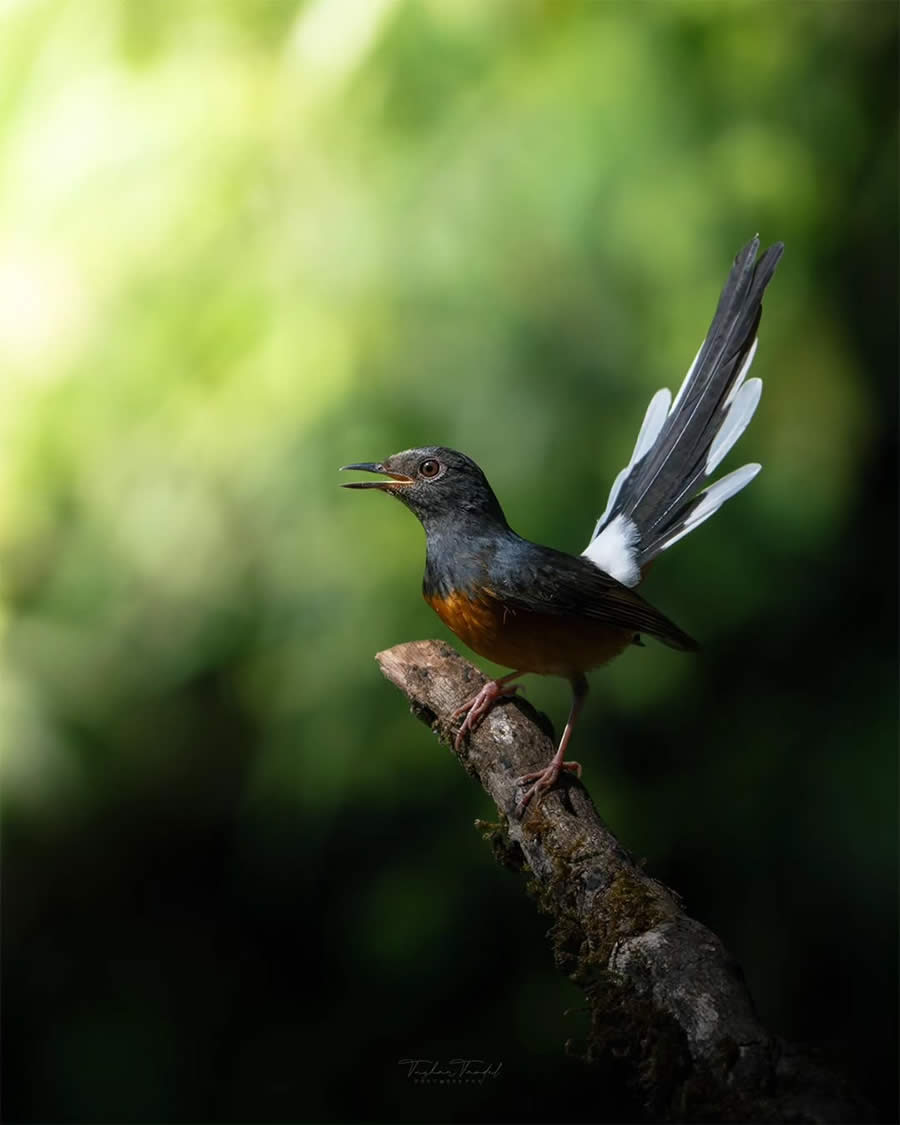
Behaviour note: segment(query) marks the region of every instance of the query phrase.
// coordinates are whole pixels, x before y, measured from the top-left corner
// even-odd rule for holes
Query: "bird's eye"
[[[428,458],[419,465],[419,472],[421,476],[428,478],[433,478],[437,476],[441,469],[441,465],[437,460]]]

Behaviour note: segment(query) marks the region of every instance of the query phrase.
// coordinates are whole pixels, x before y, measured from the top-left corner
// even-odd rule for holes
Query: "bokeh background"
[[[655,388],[677,386],[703,335],[733,254],[755,232],[788,248],[768,296],[756,369],[766,386],[758,416],[726,466],[762,460],[759,481],[657,565],[646,594],[705,645],[696,659],[647,644],[596,675],[577,746],[593,796],[614,830],[739,957],[765,1022],[788,1038],[818,1044],[893,1120],[896,1076],[896,747],[897,9],[895,3],[591,3],[461,0],[6,0],[0,7],[0,574],[5,1119],[10,1121],[619,1120],[637,1112],[611,1078],[597,1086],[561,1048],[585,1031],[576,988],[554,971],[541,919],[518,878],[496,866],[471,823],[494,809],[379,675],[372,654],[402,640],[447,634],[419,596],[424,537],[414,519],[385,496],[339,492],[337,466],[431,441],[462,448],[484,465],[517,531],[580,552]],[[463,1056],[502,1063],[501,1077],[471,1086],[412,1086],[399,1059]],[[530,680],[526,694],[560,724],[569,701],[564,682]]]

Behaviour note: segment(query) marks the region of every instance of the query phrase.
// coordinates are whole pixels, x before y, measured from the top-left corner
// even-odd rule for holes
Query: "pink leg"
[[[550,763],[543,770],[527,773],[518,779],[518,783],[523,784],[533,782],[520,799],[516,808],[516,815],[521,817],[530,801],[535,797],[538,804],[544,793],[555,784],[561,772],[565,770],[573,771],[580,779],[582,770],[580,764],[574,761],[565,761],[565,752],[569,742],[575,722],[582,708],[588,692],[587,680],[582,676],[572,681],[573,699],[568,719],[557,750]]]
[[[456,719],[466,711],[466,716],[456,736],[454,745],[457,752],[466,733],[475,729],[483,717],[492,706],[496,700],[506,695],[514,695],[518,690],[519,685],[509,685],[509,681],[523,674],[519,672],[513,672],[496,680],[489,681],[474,695],[453,712],[452,719]]]

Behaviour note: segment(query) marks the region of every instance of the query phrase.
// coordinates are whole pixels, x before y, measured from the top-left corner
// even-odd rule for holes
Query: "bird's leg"
[[[456,719],[465,712],[466,716],[461,725],[454,742],[455,749],[459,751],[463,739],[466,733],[474,729],[496,700],[506,695],[514,695],[518,690],[519,685],[510,685],[510,681],[524,674],[520,672],[513,672],[495,680],[491,680],[484,684],[480,691],[466,701],[452,713],[451,719]]]
[[[565,753],[576,720],[582,708],[588,692],[588,683],[586,678],[582,675],[572,680],[573,698],[568,718],[557,751],[549,764],[543,770],[527,773],[516,780],[519,785],[533,782],[520,799],[516,808],[516,815],[521,817],[530,801],[535,797],[539,804],[544,792],[554,784],[563,770],[569,770],[581,777],[581,765],[574,761],[564,761]]]

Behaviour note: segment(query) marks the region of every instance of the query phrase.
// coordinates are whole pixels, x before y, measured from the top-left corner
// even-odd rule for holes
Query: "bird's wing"
[[[699,646],[694,640],[637,594],[585,559],[527,542],[527,547],[519,552],[514,566],[501,570],[494,568],[486,591],[511,609],[547,615],[589,619],[618,628],[652,636],[673,648],[694,652]]]
[[[707,481],[747,427],[759,401],[763,382],[746,378],[756,352],[763,293],[785,248],[777,242],[758,258],[758,236],[739,252],[721,295],[710,329],[673,402],[669,389],[658,390],[650,402],[630,460],[615,478],[604,512],[599,519],[583,556],[630,587],[639,583],[643,566],[711,516],[730,498],[751,482],[761,465],[749,463],[704,488]]]

